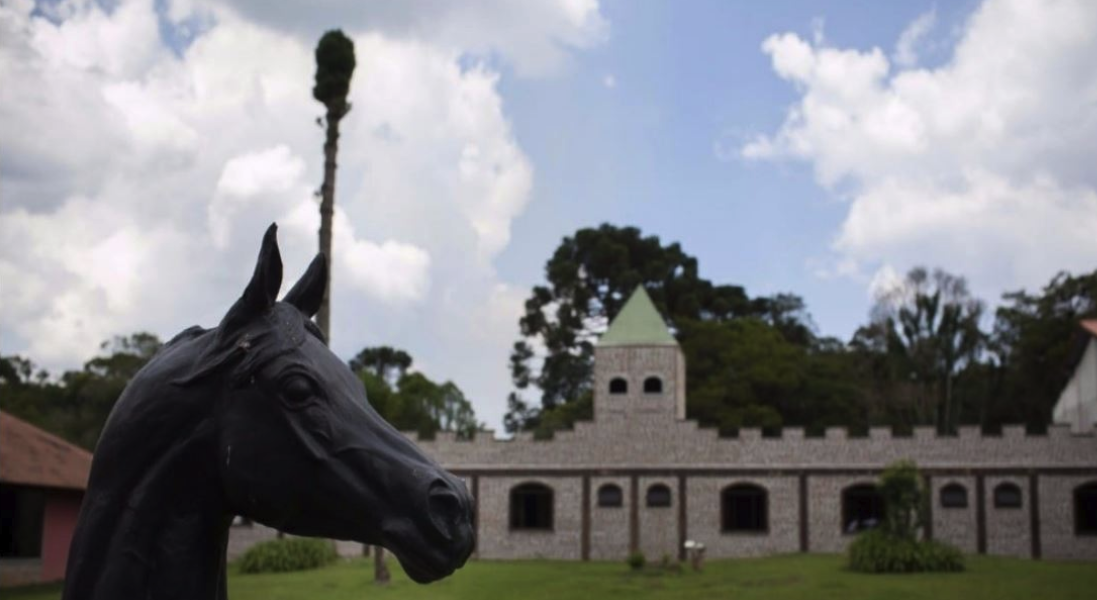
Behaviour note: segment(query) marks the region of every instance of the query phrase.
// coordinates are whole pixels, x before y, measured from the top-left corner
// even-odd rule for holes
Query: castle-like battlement
[[[733,441],[780,440],[793,441],[820,439],[847,441],[872,440],[908,439],[928,440],[985,439],[989,440],[1012,439],[1064,439],[1091,438],[1097,435],[1097,431],[1077,433],[1072,431],[1070,424],[1052,424],[1043,432],[1029,432],[1024,425],[1005,425],[1000,433],[984,433],[980,426],[960,426],[956,433],[942,433],[934,427],[926,426],[913,427],[910,433],[900,433],[889,427],[871,427],[867,435],[851,435],[848,427],[827,427],[823,435],[809,436],[802,427],[792,427],[780,428],[765,432],[760,428],[741,428],[737,435],[718,435],[718,439]],[[425,438],[413,431],[402,434],[421,445],[442,444],[510,444],[515,442],[544,443],[570,443],[576,435],[576,429],[559,430],[550,438],[537,439],[532,432],[520,432],[509,438],[498,436],[495,430],[486,429],[478,431],[473,437],[458,437],[457,432],[443,431],[437,432],[433,437]],[[592,423],[588,421],[580,421],[577,425],[579,429],[589,429]],[[696,430],[700,432],[716,432],[711,428],[705,428],[698,425]],[[696,421],[686,421],[695,425]]]
[[[684,467],[695,466],[733,468],[780,466],[786,468],[882,467],[889,462],[902,459],[912,460],[925,468],[958,466],[1008,468],[1031,468],[1051,466],[1097,467],[1097,432],[1074,434],[1068,426],[1051,426],[1045,434],[1028,434],[1023,426],[1006,426],[999,435],[984,434],[979,427],[963,426],[954,434],[941,434],[931,427],[918,427],[902,436],[885,427],[871,427],[866,435],[852,436],[846,428],[827,428],[822,436],[808,436],[803,428],[785,428],[766,436],[758,428],[742,428],[736,437],[721,437],[715,429],[700,428],[695,421],[678,421],[666,415],[653,415],[641,418],[578,422],[573,430],[558,431],[552,439],[535,439],[528,431],[507,439],[496,438],[493,431],[481,431],[471,439],[460,439],[452,432],[440,432],[430,441],[408,434],[427,452],[448,468],[530,468],[548,465],[593,468],[643,464],[652,467]]]
[[[1097,497],[1097,431],[1075,436],[1067,426],[1051,426],[1045,435],[1029,435],[1022,426],[1004,427],[999,435],[983,434],[979,427],[965,426],[949,436],[923,426],[900,435],[885,426],[854,433],[836,426],[812,436],[797,426],[771,432],[745,427],[729,438],[686,418],[686,370],[683,354],[642,288],[630,299],[595,349],[593,418],[543,441],[526,432],[504,440],[485,430],[468,440],[443,431],[430,441],[408,435],[441,464],[465,479],[477,502],[478,556],[488,558],[621,559],[630,552],[641,551],[650,557],[679,554],[687,538],[703,543],[712,557],[756,556],[769,553],[842,551],[865,522],[879,522],[881,502],[866,502],[879,473],[894,460],[914,460],[925,478],[932,499],[926,534],[974,553],[1097,560],[1097,536],[1079,534],[1075,521]],[[730,513],[743,517],[733,524]]]

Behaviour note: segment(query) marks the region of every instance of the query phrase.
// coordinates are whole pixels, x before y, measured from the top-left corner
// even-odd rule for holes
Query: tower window
[[[764,532],[768,529],[767,506],[767,493],[764,488],[751,484],[737,484],[725,488],[721,495],[721,531],[733,533],[739,532],[748,533],[757,533]]]
[[[553,490],[547,486],[539,483],[525,483],[512,488],[510,495],[510,528],[517,530],[551,530],[553,526]]]
[[[612,379],[609,384],[609,393],[616,395],[628,394],[628,383],[626,379],[619,377]]]
[[[999,509],[1006,508],[1022,508],[1022,493],[1019,487],[1015,484],[1006,482],[998,485],[994,488],[993,498],[994,496],[994,507]]]
[[[645,379],[643,384],[644,393],[649,394],[661,394],[663,391],[663,382],[661,378],[653,376]]]
[[[623,495],[622,490],[618,485],[612,484],[605,484],[598,489],[597,496],[598,507],[621,507],[623,504]]]
[[[671,492],[669,487],[663,484],[654,484],[648,488],[646,495],[646,506],[656,508],[671,507]]]
[[[968,495],[965,487],[957,483],[950,483],[941,488],[940,493],[940,505],[944,508],[968,508]]]
[[[1088,536],[1097,535],[1097,481],[1078,486],[1074,491],[1074,502],[1075,534]]]

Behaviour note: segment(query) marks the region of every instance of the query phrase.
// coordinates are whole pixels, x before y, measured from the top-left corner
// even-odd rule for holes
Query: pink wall
[[[46,497],[43,522],[42,557],[42,581],[60,580],[64,578],[69,548],[79,513],[83,492],[67,491],[50,491]]]

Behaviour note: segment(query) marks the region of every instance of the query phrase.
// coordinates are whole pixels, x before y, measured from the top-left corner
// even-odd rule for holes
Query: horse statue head
[[[281,301],[275,301],[283,277],[274,224],[266,232],[252,279],[216,328],[191,327],[175,337],[134,377],[113,408],[97,446],[87,489],[70,552],[64,598],[225,598],[225,548],[231,521],[236,514],[291,534],[350,540],[389,548],[412,579],[423,584],[446,576],[464,564],[473,549],[472,500],[462,481],[443,470],[411,441],[384,421],[368,404],[362,382],[329,349],[311,318],[319,308],[327,286],[326,259],[320,254]]]

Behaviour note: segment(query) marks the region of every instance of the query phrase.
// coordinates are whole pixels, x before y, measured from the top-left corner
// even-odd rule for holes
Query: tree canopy
[[[315,50],[315,59],[317,67],[314,78],[313,97],[325,105],[329,111],[345,112],[346,98],[349,92],[351,79],[356,67],[356,61],[353,42],[339,29],[327,31],[319,41]]]
[[[411,371],[413,359],[407,352],[387,346],[363,348],[349,364],[363,382],[370,403],[378,413],[397,429],[417,432],[422,438],[433,438],[438,431],[456,432],[459,438],[471,438],[481,426],[476,420],[472,404],[457,385],[450,381],[438,384],[419,372]]]
[[[989,330],[985,302],[973,296],[962,276],[918,266],[880,293],[865,323],[848,342],[818,335],[803,299],[790,293],[751,298],[741,285],[710,282],[699,275],[698,262],[676,243],[667,244],[634,228],[606,224],[565,237],[545,265],[546,284],[534,287],[519,322],[521,336],[510,355],[513,386],[504,423],[507,431],[529,430],[542,437],[592,415],[593,346],[638,284],[646,289],[681,345],[687,364],[687,416],[728,433],[743,427],[803,426],[816,433],[828,426],[846,426],[861,432],[876,424],[908,429],[919,424],[953,432],[959,424],[977,424],[993,430],[1005,423],[1024,423],[1033,429],[1043,429],[1067,376],[1067,360],[1077,334],[1079,319],[1097,317],[1097,271],[1082,275],[1058,274],[1038,295],[1020,291],[1004,294]]]
[[[0,357],[0,408],[89,450],[93,449],[112,408],[127,384],[161,347],[161,341],[153,334],[142,332],[125,337],[117,337],[101,344],[101,354],[87,361],[82,370],[65,372],[55,380],[46,371],[37,369],[31,360],[18,356]]]
[[[508,431],[543,429],[542,421],[559,408],[589,396],[595,343],[638,285],[643,285],[687,352],[689,391],[726,396],[726,390],[711,380],[728,377],[723,365],[698,355],[706,341],[694,339],[694,332],[728,336],[721,326],[751,318],[759,326],[744,333],[740,324],[734,330],[744,335],[773,333],[784,352],[795,352],[795,348],[814,343],[814,329],[801,298],[789,293],[751,299],[740,285],[717,285],[699,276],[697,259],[684,252],[678,243],[665,244],[656,236],[645,236],[636,228],[604,224],[597,228],[584,228],[564,239],[545,266],[547,285],[534,287],[519,323],[522,338],[515,343],[511,356],[511,373],[517,391],[510,396],[505,424]],[[744,422],[742,408],[752,406],[748,398],[737,404],[703,400],[690,408],[692,416],[712,424]],[[747,413],[747,424],[780,425],[769,411],[754,405]],[[573,420],[559,415],[585,416],[587,411],[563,408],[549,420],[568,426]],[[537,393],[540,407],[531,406],[528,394]]]
[[[848,342],[818,335],[803,300],[792,294],[750,298],[742,286],[709,282],[699,275],[697,260],[676,244],[666,244],[633,228],[604,225],[566,237],[546,265],[546,284],[534,288],[520,320],[521,334],[510,360],[515,389],[508,400],[507,431],[531,431],[539,438],[593,416],[592,368],[594,344],[638,284],[644,286],[678,341],[687,360],[687,417],[729,433],[743,427],[801,426],[816,434],[831,426],[846,426],[863,433],[872,425],[903,429],[929,424],[947,432],[964,423],[992,430],[1015,422],[1042,431],[1070,374],[1070,359],[1077,352],[1081,319],[1097,318],[1097,270],[1081,274],[1059,273],[1040,290],[1004,293],[989,324],[984,302],[973,295],[962,276],[918,267],[880,294],[866,321]],[[127,383],[162,346],[155,334],[138,333],[110,340],[82,367],[53,377],[24,356],[0,356],[0,407],[91,450],[111,409]],[[410,353],[389,346],[366,347],[349,361],[377,411],[398,428],[429,437],[442,430],[470,438],[479,428],[471,402],[454,382],[437,383],[415,369]]]

